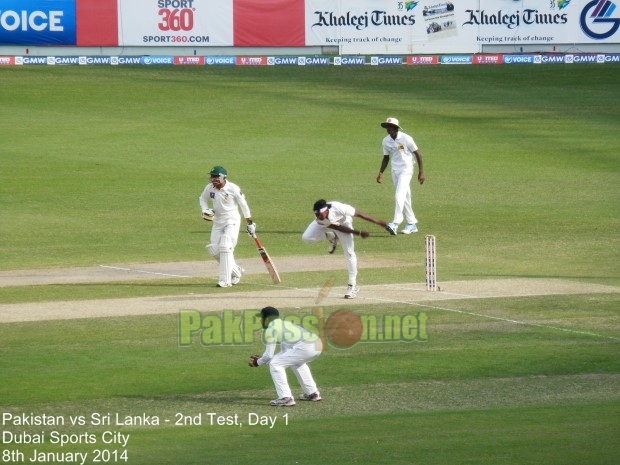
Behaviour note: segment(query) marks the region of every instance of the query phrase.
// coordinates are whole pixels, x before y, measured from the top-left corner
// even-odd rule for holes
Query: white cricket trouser
[[[240,222],[234,222],[232,221],[221,225],[214,223],[211,232],[211,244],[218,247],[219,251],[219,255],[214,255],[214,257],[219,263],[219,280],[229,284],[232,278],[231,276],[233,271],[237,266],[234,257],[234,250],[238,241]]]
[[[392,170],[391,174],[395,189],[395,208],[393,222],[398,225],[403,222],[403,214],[408,224],[416,224],[417,220],[414,214],[412,206],[412,198],[410,185],[413,175],[413,171],[396,171]]]
[[[302,240],[307,243],[312,243],[326,240],[325,232],[329,230],[334,232],[338,238],[342,247],[348,272],[348,284],[357,285],[356,279],[357,275],[357,259],[354,247],[354,239],[352,234],[345,233],[324,227],[313,220],[304,232],[302,236]],[[351,225],[347,225],[345,226],[352,227]]]
[[[322,352],[317,347],[315,343],[298,342],[292,345],[285,343],[281,345],[281,350],[269,361],[269,367],[273,382],[279,399],[285,397],[293,397],[287,378],[286,372],[286,368],[290,368],[295,375],[303,391],[303,393],[309,395],[317,392],[317,387],[310,370],[307,364],[317,358]]]

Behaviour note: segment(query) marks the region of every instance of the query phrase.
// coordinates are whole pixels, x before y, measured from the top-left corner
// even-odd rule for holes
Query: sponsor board
[[[62,65],[114,65],[156,65],[259,66],[264,65],[279,66],[351,66],[362,66],[369,64],[374,66],[460,64],[488,65],[493,64],[591,64],[620,63],[620,54],[587,53],[571,54],[551,53],[547,54],[499,54],[428,56],[387,57],[389,56],[372,57],[367,64],[367,56],[350,56],[284,57],[194,56],[75,56],[0,56],[0,66],[45,65],[51,66]]]
[[[204,61],[205,65],[214,66],[228,66],[236,64],[236,56],[205,56]]]
[[[119,30],[119,45],[126,46],[192,46],[233,46],[233,1],[207,2],[195,0],[119,0],[118,12]]]
[[[488,64],[503,64],[503,55],[499,54],[483,54],[481,55],[473,55],[473,64],[477,64],[481,65]]]
[[[204,65],[204,57],[202,56],[175,56],[174,59],[174,64],[177,65]]]
[[[398,56],[372,56],[370,63],[373,66],[381,66],[398,65],[402,65],[403,61],[402,57]]]
[[[578,64],[583,63],[599,63],[597,54],[566,54],[565,57],[565,63],[576,63]]]
[[[357,66],[362,66],[366,64],[366,57],[362,56],[335,56],[333,64],[337,66],[343,66],[341,65],[350,66],[350,65]]]
[[[267,57],[261,56],[242,56],[236,58],[236,65],[241,66],[258,66],[267,65]]]
[[[540,56],[530,55],[514,55],[504,55],[504,64],[533,64],[539,61]]]
[[[316,56],[310,57],[300,56],[298,62],[299,66],[326,66],[330,65],[330,58],[326,56]]]
[[[174,56],[143,56],[141,59],[141,65],[174,65]]]
[[[110,65],[137,65],[141,64],[141,56],[110,56]]]
[[[580,14],[579,18],[579,22],[581,29],[586,36],[597,41],[602,41],[608,39],[612,39],[617,34],[620,27],[620,14],[616,11],[617,6],[614,2],[607,0],[592,0],[585,5]]]
[[[44,56],[15,56],[15,65],[48,65],[48,57]]]
[[[79,56],[78,59],[78,65],[109,65],[113,64],[112,61],[112,57],[108,56]],[[64,64],[75,64],[73,63],[61,63]],[[56,64],[61,64],[60,62]]]
[[[74,0],[56,0],[47,2],[35,0],[3,0],[0,5],[0,44],[25,45],[76,45],[76,8]]]
[[[549,55],[542,55],[541,54],[539,63],[544,64],[561,64],[565,63],[565,55],[561,54],[551,54]]]
[[[281,57],[268,57],[267,60],[267,65],[273,66],[274,65],[292,65],[297,66],[299,63],[299,57],[283,56],[279,56]]]
[[[473,58],[471,55],[446,55],[441,57],[440,64],[445,65],[468,65],[472,64]]]
[[[408,56],[406,59],[406,64],[411,65],[435,65],[439,63],[439,58],[435,55],[430,56]]]

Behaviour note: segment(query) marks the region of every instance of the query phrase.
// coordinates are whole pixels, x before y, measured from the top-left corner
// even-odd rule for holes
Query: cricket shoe
[[[295,400],[291,397],[283,397],[283,398],[271,400],[270,403],[271,406],[284,406],[286,407],[291,406],[295,406],[296,404]]]
[[[359,290],[357,286],[349,284],[347,290],[347,291],[344,296],[345,299],[353,299],[356,297]]]
[[[304,393],[300,395],[299,400],[304,401],[308,401],[317,402],[322,400],[322,398],[319,391],[314,392],[316,393],[310,394],[306,394]]]
[[[338,238],[336,234],[332,231],[327,231],[325,234],[327,239],[329,243],[328,248],[328,253],[332,255],[335,251],[337,247],[338,243]]]
[[[237,265],[233,270],[231,274],[231,284],[234,285],[238,284],[240,282],[241,278],[245,272],[245,271],[241,266]]]
[[[407,235],[418,232],[418,229],[416,224],[414,223],[410,223],[405,226],[405,228],[400,232]]]
[[[395,223],[388,223],[385,228],[389,233],[389,234],[393,236],[397,235],[397,231],[398,225]]]
[[[224,281],[220,281],[217,283],[217,287],[221,288],[230,287],[233,285]]]

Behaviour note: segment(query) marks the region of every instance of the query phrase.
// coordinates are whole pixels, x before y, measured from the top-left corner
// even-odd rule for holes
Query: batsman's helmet
[[[210,176],[213,177],[221,176],[222,175],[227,176],[227,170],[223,167],[218,165],[213,167],[210,172]]]
[[[224,167],[217,165],[212,168],[210,172],[210,178],[218,178],[220,184],[226,179],[227,175],[227,171]]]

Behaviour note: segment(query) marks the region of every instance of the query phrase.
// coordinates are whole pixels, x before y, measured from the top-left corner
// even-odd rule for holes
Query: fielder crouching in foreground
[[[210,239],[210,243],[205,246],[210,255],[219,263],[219,274],[218,287],[228,287],[239,283],[244,271],[242,267],[236,264],[234,257],[234,250],[237,244],[240,228],[241,218],[239,212],[240,207],[247,223],[247,233],[252,236],[256,230],[256,226],[252,219],[249,207],[241,190],[236,184],[228,181],[226,169],[220,166],[214,166],[210,172],[210,182],[205,188],[199,198],[203,219],[213,222]],[[211,203],[214,208],[209,208]]]
[[[249,367],[257,367],[268,364],[278,398],[271,401],[270,406],[294,406],[296,403],[287,380],[286,368],[290,368],[295,375],[303,391],[299,399],[306,401],[321,401],[321,396],[307,364],[317,358],[322,353],[322,341],[318,336],[298,325],[280,318],[279,311],[273,307],[264,307],[257,316],[261,317],[262,326],[264,331],[263,338],[266,348],[262,356],[258,355],[250,356]],[[276,344],[280,344],[280,352],[275,354]]]
[[[328,252],[333,255],[339,241],[342,245],[343,251],[347,266],[348,274],[348,288],[343,298],[350,299],[356,298],[358,292],[357,281],[357,259],[354,246],[354,236],[366,238],[370,235],[367,231],[353,229],[352,221],[354,217],[360,218],[386,228],[387,222],[378,220],[356,209],[350,205],[334,201],[328,202],[322,199],[315,202],[313,209],[316,219],[310,223],[302,236],[302,240],[307,243],[319,242],[326,239],[329,243]]]

